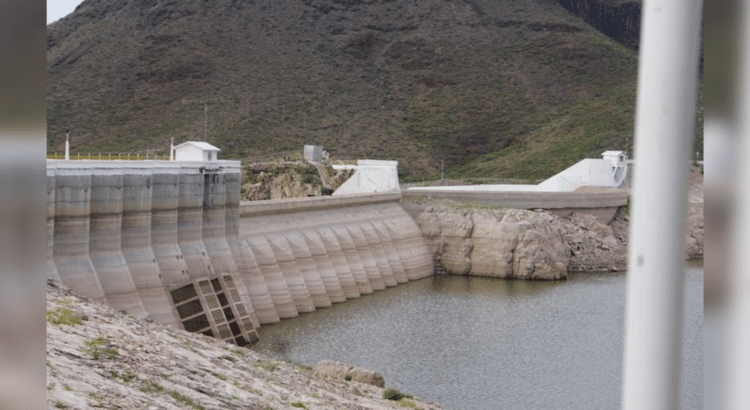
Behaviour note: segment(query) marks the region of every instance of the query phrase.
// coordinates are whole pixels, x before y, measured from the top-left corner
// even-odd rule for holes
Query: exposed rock
[[[257,410],[270,408],[294,410],[302,404],[308,409],[402,409],[401,404],[382,399],[383,383],[373,385],[329,379],[317,377],[310,368],[287,362],[211,338],[128,317],[106,306],[85,301],[57,283],[48,282],[47,299],[48,322],[47,327],[47,408],[85,409],[90,408],[133,409],[245,409]],[[374,382],[376,372],[355,371],[352,379]],[[436,410],[442,407],[414,398],[418,407],[427,410]],[[76,322],[75,318],[88,317],[85,322]]]
[[[322,166],[298,161],[296,162],[277,162],[252,164],[245,167],[242,188],[242,199],[251,201],[258,200],[293,198],[327,195],[327,191],[332,192],[350,177],[353,172],[346,170],[334,170],[330,165]]]
[[[313,369],[313,373],[329,377],[338,380],[346,380],[347,376],[351,375],[351,380],[384,388],[385,386],[385,381],[382,375],[378,372],[361,368],[348,363],[325,360],[317,363]]]
[[[453,274],[495,277],[551,280],[566,278],[569,249],[563,238],[559,224],[550,214],[519,210],[484,210],[473,212],[437,211],[426,211],[418,218],[418,222],[437,262],[447,271]]]
[[[572,272],[603,271],[624,271],[627,266],[627,244],[628,224],[622,211],[618,211],[612,222],[608,225],[598,222],[594,216],[587,214],[574,214],[561,220],[564,237],[572,251],[569,261],[568,269]]]
[[[623,208],[619,209],[610,224],[603,224],[590,214],[576,213],[566,217],[557,217],[545,211],[535,211],[504,209],[462,209],[454,203],[451,210],[437,203],[419,215],[417,221],[440,269],[452,274],[525,279],[562,279],[570,272],[621,271],[627,270],[629,218]],[[686,242],[686,259],[703,258],[703,203],[691,203],[688,207]]]

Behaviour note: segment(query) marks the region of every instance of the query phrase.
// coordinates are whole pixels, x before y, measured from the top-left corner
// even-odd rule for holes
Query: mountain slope
[[[322,144],[333,158],[397,159],[405,180],[436,176],[443,160],[450,175],[544,178],[586,156],[596,156],[605,149],[625,149],[633,127],[637,55],[574,17],[553,0],[492,1],[488,0],[275,0],[85,0],[72,15],[48,26],[48,145],[51,152],[63,150],[65,130],[70,128],[73,151],[166,151],[171,136],[176,142],[204,138],[223,149],[222,158],[235,158],[299,149],[305,144]]]

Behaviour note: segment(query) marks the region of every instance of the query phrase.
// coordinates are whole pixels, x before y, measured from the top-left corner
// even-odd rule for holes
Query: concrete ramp
[[[572,192],[582,186],[591,186],[619,188],[623,180],[615,180],[616,173],[618,169],[614,167],[610,161],[606,159],[584,159],[561,172],[537,185],[535,191],[540,192]]]
[[[353,175],[332,194],[332,196],[339,196],[372,193],[395,192],[400,191],[397,169],[398,161],[364,160],[357,160],[357,169]]]

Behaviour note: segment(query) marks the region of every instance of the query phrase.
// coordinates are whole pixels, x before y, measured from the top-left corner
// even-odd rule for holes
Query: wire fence
[[[99,153],[70,153],[70,160],[164,160],[169,161],[169,154],[131,153],[121,153],[101,152]],[[64,153],[47,153],[47,159],[65,159]]]

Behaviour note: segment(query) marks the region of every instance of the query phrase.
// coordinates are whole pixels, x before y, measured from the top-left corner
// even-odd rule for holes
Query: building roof
[[[212,145],[205,142],[192,141],[188,141],[178,145],[173,148],[176,149],[188,145],[192,145],[202,150],[207,151],[220,151],[220,149]]]
[[[623,151],[606,151],[601,154],[602,155],[618,155],[623,153]]]

